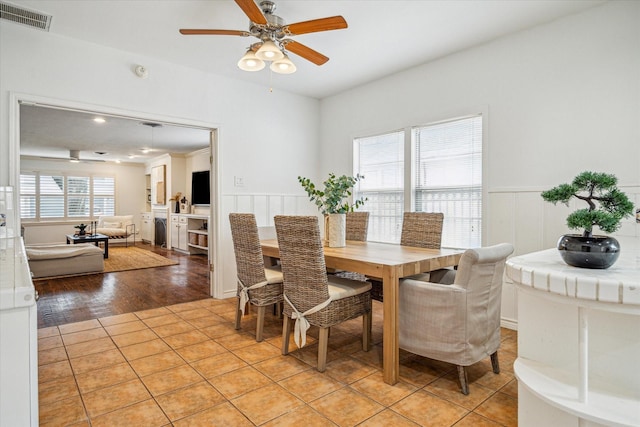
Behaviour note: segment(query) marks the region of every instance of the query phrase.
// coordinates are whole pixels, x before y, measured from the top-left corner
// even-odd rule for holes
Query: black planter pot
[[[583,268],[600,269],[604,269],[608,268],[614,264],[618,258],[620,253],[620,247],[619,243],[615,238],[608,236],[594,236],[586,237],[582,235],[571,234],[561,236],[558,242],[558,249],[563,260],[569,265]]]

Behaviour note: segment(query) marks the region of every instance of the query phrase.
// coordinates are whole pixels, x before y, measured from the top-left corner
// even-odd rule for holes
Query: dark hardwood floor
[[[179,265],[127,271],[34,281],[39,297],[37,304],[38,328],[54,326],[165,306],[209,297],[209,285],[207,259],[206,255],[186,255],[157,246],[136,242],[137,246],[179,261]]]

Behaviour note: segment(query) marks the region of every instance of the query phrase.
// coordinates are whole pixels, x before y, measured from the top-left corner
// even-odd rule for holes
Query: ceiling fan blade
[[[184,35],[222,35],[241,36],[246,37],[250,35],[250,33],[246,31],[236,30],[231,30],[209,29],[179,29],[180,33]]]
[[[327,62],[329,58],[322,54],[300,43],[290,39],[286,39],[285,49],[300,56],[317,65],[322,65]]]
[[[243,11],[251,21],[257,24],[266,25],[267,21],[262,11],[254,1],[255,0],[234,0],[237,4]]]
[[[347,23],[342,16],[335,16],[331,17],[323,18],[286,25],[283,29],[286,33],[293,35],[297,35],[315,32],[343,29],[348,27]]]

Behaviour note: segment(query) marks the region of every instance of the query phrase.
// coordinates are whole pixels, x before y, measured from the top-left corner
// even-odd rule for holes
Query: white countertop
[[[608,269],[587,269],[570,266],[563,261],[557,249],[550,249],[514,257],[507,260],[506,267],[506,275],[518,285],[531,288],[540,291],[560,295],[565,297],[634,306],[640,306],[640,238],[616,237],[620,243],[621,250],[620,255],[616,263]]]

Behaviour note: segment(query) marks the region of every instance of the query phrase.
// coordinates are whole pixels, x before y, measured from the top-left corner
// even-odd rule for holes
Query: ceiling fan
[[[296,67],[289,59],[286,52],[292,52],[317,65],[321,65],[329,61],[328,57],[288,37],[310,33],[348,28],[343,16],[335,16],[288,24],[280,17],[274,14],[276,7],[274,1],[264,0],[260,1],[259,6],[252,0],[234,0],[250,20],[249,30],[199,29],[179,29],[180,33],[184,35],[226,35],[247,37],[252,36],[257,38],[261,41],[252,44],[238,63],[239,67],[246,71],[258,71],[265,67],[265,61],[271,61],[271,70],[278,73],[287,74],[295,72]]]
[[[105,162],[105,160],[99,159],[80,159],[80,150],[75,150],[69,149],[69,158],[59,157],[54,157],[38,156],[39,159],[56,160],[67,161],[76,163],[83,162]],[[97,154],[107,154],[101,152]]]

